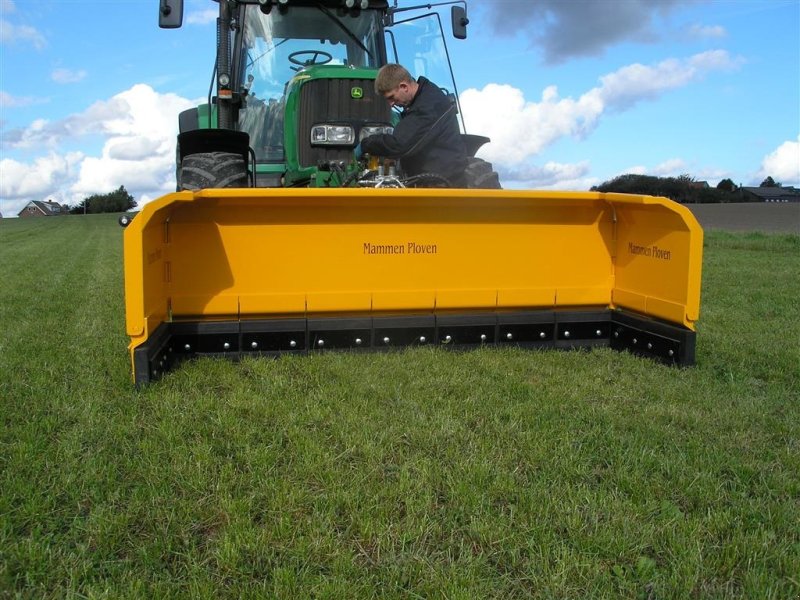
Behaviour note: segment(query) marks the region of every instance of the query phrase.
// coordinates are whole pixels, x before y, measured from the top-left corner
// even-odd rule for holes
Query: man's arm
[[[429,112],[417,111],[411,111],[402,118],[396,125],[392,134],[378,134],[365,138],[361,143],[363,152],[390,158],[402,158],[413,154],[424,146],[423,137],[430,131],[436,121],[436,115]]]

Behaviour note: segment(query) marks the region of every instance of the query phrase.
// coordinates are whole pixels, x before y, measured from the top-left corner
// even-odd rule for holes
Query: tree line
[[[614,178],[599,185],[591,187],[591,191],[626,193],[659,196],[663,196],[681,203],[720,203],[743,202],[748,200],[741,188],[728,178],[721,180],[714,189],[698,183],[691,175],[684,174],[677,177],[659,177],[647,175],[626,174]],[[776,183],[770,175],[762,182],[760,187],[781,187],[781,183]]]
[[[68,207],[70,214],[89,214],[126,212],[136,207],[137,203],[131,194],[126,190],[124,186],[120,186],[117,190],[106,194],[95,194],[86,198],[74,207]]]

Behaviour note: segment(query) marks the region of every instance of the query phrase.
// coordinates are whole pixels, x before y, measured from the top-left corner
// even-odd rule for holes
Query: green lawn
[[[112,215],[0,221],[0,598],[211,598],[230,597],[329,598],[798,598],[800,592],[800,237],[712,233],[706,236],[703,294],[696,367],[680,370],[605,349],[589,352],[533,352],[494,348],[465,353],[420,349],[384,354],[331,353],[238,363],[204,360],[187,364],[139,393],[131,387],[123,317],[122,232]]]

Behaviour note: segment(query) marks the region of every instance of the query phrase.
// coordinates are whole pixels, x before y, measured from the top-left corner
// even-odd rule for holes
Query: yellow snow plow
[[[557,192],[465,189],[377,188],[238,188],[175,192],[146,205],[124,230],[126,316],[134,383],[144,385],[187,358],[202,356],[280,355],[334,349],[371,350],[430,345],[459,348],[493,344],[540,348],[611,346],[678,365],[694,364],[695,326],[699,312],[703,232],[688,209],[665,198],[591,192]]]
[[[215,96],[179,115],[175,192],[147,204],[132,221],[123,220],[127,326],[135,384],[146,384],[188,357],[205,356],[275,355],[336,349],[371,350],[430,345],[459,348],[501,343],[536,348],[612,346],[682,366],[694,363],[695,325],[699,310],[702,232],[688,209],[663,198],[589,192],[501,191],[498,172],[475,154],[487,138],[467,134],[438,9],[449,6],[452,37],[466,39],[468,19],[464,0],[405,6],[383,0],[240,0],[217,3]],[[374,88],[379,68],[404,56],[417,76],[432,77],[450,98],[468,156],[460,189],[440,173],[404,173],[404,157],[357,156],[362,139],[391,132],[401,118]],[[159,0],[159,26],[171,29],[182,26],[183,0]],[[406,154],[427,144],[436,124]]]

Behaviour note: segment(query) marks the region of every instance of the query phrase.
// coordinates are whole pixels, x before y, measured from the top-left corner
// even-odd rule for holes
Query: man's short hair
[[[382,95],[395,89],[403,82],[410,83],[415,81],[413,77],[406,68],[399,64],[391,63],[382,67],[378,73],[375,82],[375,90],[377,94]]]

